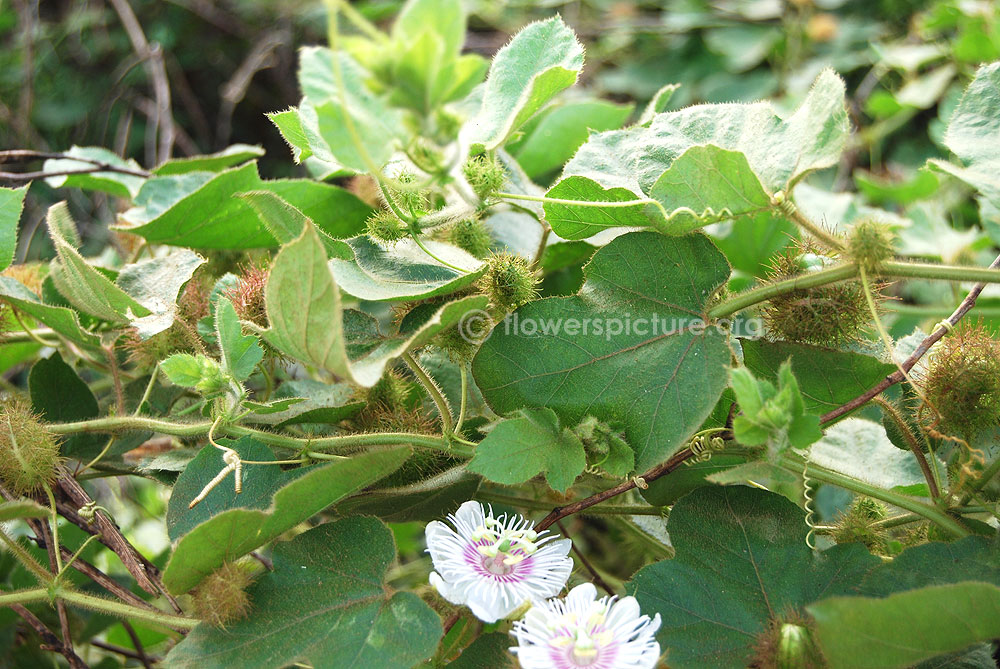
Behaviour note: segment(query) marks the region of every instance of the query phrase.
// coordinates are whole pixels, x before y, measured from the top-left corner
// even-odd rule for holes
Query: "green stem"
[[[831,471],[808,462],[805,467],[806,474],[813,479],[849,490],[858,494],[874,498],[921,516],[957,537],[965,537],[970,533],[953,518],[935,507],[929,506],[910,498]],[[786,470],[800,476],[803,471],[803,463],[801,458],[793,458],[787,455],[782,457],[780,464]]]
[[[339,9],[343,12],[346,18],[367,36],[374,41],[385,43],[389,40],[386,35],[380,31],[349,3],[343,0],[338,0]]]
[[[410,235],[413,240],[421,250],[434,260],[443,265],[449,268],[464,274],[470,273],[469,271],[453,265],[442,259],[429,250],[420,239],[418,234],[411,230]]]
[[[933,318],[939,320],[950,315],[954,312],[954,308],[946,305],[937,306],[931,305],[913,305],[890,301],[882,302],[881,307],[886,311],[903,316],[911,316],[929,319]],[[982,307],[974,307],[975,314],[984,318],[1000,318],[1000,308]]]
[[[56,588],[51,594],[46,587],[0,594],[0,606],[5,606],[50,601],[57,599],[85,608],[133,620],[139,620],[172,628],[185,630],[195,628],[201,621],[196,619],[134,607],[130,605],[62,588]]]
[[[901,278],[913,278],[990,283],[1000,283],[1000,270],[976,267],[957,266],[895,261],[886,261],[879,267],[879,274],[883,276]]]
[[[365,433],[316,438],[298,438],[235,425],[218,427],[217,432],[232,437],[249,436],[269,445],[295,450],[334,451],[356,446],[366,446],[407,444],[448,452],[454,455],[471,457],[472,449],[456,449],[443,436],[411,433]],[[63,435],[79,433],[113,433],[146,430],[181,437],[199,437],[207,435],[213,422],[206,421],[195,423],[177,423],[153,418],[129,416],[123,417],[113,416],[77,422],[46,424],[47,429],[54,434]]]
[[[820,286],[841,281],[855,277],[859,273],[856,265],[847,263],[800,275],[778,282],[757,287],[727,299],[708,310],[708,316],[713,319],[726,317],[753,305],[766,301],[783,294]]]
[[[435,382],[412,355],[410,352],[405,352],[402,357],[433,400],[441,417],[442,423],[442,430],[445,435],[449,435],[453,433],[452,424],[452,417],[450,407],[447,400],[443,395]]]

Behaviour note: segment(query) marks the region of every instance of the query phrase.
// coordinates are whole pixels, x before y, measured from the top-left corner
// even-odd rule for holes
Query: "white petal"
[[[586,612],[590,604],[596,600],[597,596],[596,587],[591,583],[583,583],[573,588],[566,597],[566,609],[581,612]]]
[[[460,605],[465,605],[467,593],[464,588],[455,587],[445,581],[435,572],[431,572],[429,576],[430,585],[434,587],[443,598],[453,604]]]
[[[484,524],[485,516],[484,508],[479,502],[473,501],[467,501],[461,505],[454,515],[456,523],[456,529],[463,534],[468,530],[470,535],[477,527]]]
[[[485,589],[475,589],[468,592],[466,604],[477,618],[487,623],[492,623],[505,618],[524,603],[524,600],[506,603],[502,597],[495,597],[485,596],[481,594]]]

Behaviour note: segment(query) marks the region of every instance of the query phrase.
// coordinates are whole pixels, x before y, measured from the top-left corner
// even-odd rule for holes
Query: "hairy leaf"
[[[0,271],[5,270],[13,261],[17,244],[18,224],[29,185],[18,188],[6,188],[0,187]]]
[[[569,426],[589,414],[625,431],[626,439],[636,452],[636,468],[642,471],[676,453],[708,416],[725,387],[730,356],[725,334],[704,321],[705,304],[730,275],[724,258],[705,236],[666,237],[653,232],[636,232],[618,237],[596,253],[585,269],[586,281],[578,295],[528,303],[496,327],[473,361],[474,376],[487,401],[500,415],[531,407],[549,407]]]
[[[409,669],[431,656],[443,632],[438,615],[412,592],[392,593],[384,583],[385,575],[396,554],[392,533],[378,519],[354,517],[324,524],[277,546],[273,553],[274,570],[260,577],[248,591],[255,610],[250,618],[229,624],[225,630],[201,624],[170,652],[167,662],[171,667],[208,669],[240,666],[249,669],[268,669],[306,660],[316,669],[365,669],[369,667]]]

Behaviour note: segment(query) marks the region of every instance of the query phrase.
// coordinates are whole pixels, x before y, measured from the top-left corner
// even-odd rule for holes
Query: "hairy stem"
[[[230,425],[218,427],[217,432],[232,437],[250,436],[268,445],[295,450],[336,451],[355,446],[366,446],[406,444],[443,451],[462,457],[471,457],[472,449],[460,448],[448,442],[443,436],[411,433],[366,433],[317,438],[301,438],[278,434],[244,426]],[[77,422],[47,424],[47,429],[55,434],[62,435],[80,433],[114,433],[145,430],[181,437],[201,437],[207,435],[213,424],[209,421],[190,423],[181,423],[139,416],[114,416]]]
[[[713,319],[727,317],[746,308],[784,294],[834,283],[855,277],[858,273],[858,267],[851,263],[847,263],[800,275],[778,282],[754,288],[725,300],[708,310],[707,315]]]
[[[428,393],[434,402],[441,417],[442,425],[442,430],[445,435],[450,435],[453,431],[453,427],[451,411],[449,404],[437,384],[410,353],[406,352],[402,357],[418,380]]]

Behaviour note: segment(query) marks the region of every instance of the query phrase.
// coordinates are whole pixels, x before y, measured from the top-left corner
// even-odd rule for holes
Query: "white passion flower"
[[[430,582],[446,600],[454,604],[468,606],[476,617],[485,622],[494,622],[508,616],[526,602],[540,602],[557,595],[567,582],[573,566],[572,559],[567,556],[572,544],[569,539],[555,540],[557,535],[533,531],[534,524],[518,515],[494,517],[492,509],[488,511],[478,502],[468,500],[448,519],[455,528],[438,521],[431,521],[426,528],[426,541],[435,571],[430,574]]]
[[[511,649],[524,669],[654,669],[661,654],[660,647],[654,637],[662,622],[658,613],[651,620],[648,615],[641,615],[636,599],[630,596],[619,599],[612,597],[598,598],[594,584],[586,583],[573,588],[564,599],[551,599],[530,609],[522,620],[515,623],[512,632],[519,644]]]

